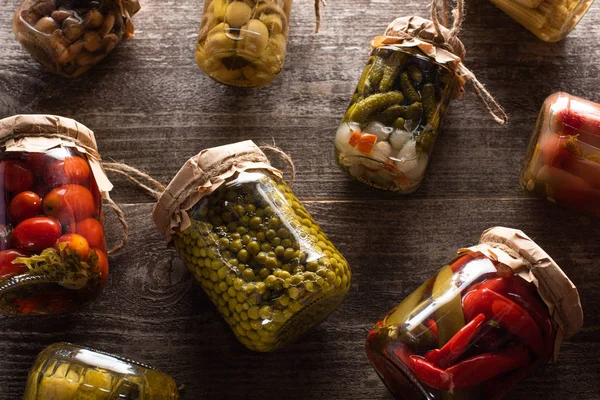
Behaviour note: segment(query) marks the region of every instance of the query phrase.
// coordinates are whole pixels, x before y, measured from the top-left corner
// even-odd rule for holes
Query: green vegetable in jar
[[[242,343],[251,349],[259,351],[272,351],[291,341],[322,320],[340,304],[349,288],[351,274],[347,262],[325,235],[282,179],[268,172],[241,172],[197,204],[189,212],[192,226],[175,234],[175,246],[206,292]]]
[[[383,109],[391,105],[402,103],[404,100],[404,96],[399,92],[388,92],[386,93],[380,93],[372,95],[364,99],[357,103],[355,108],[350,116],[350,120],[358,122],[365,122],[372,114],[381,109]]]

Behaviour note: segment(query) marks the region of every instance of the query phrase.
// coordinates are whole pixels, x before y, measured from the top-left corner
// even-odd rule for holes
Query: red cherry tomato
[[[26,164],[20,161],[14,161],[3,161],[0,165],[0,176],[2,176],[5,189],[11,192],[20,192],[29,190],[34,182],[34,178],[33,174]]]
[[[87,240],[91,248],[97,248],[101,249],[105,251],[106,245],[102,224],[94,218],[88,218],[84,220],[76,223],[69,226],[69,233],[76,233],[83,236]]]
[[[67,243],[66,249],[69,249],[73,251],[79,256],[82,261],[88,259],[90,252],[90,248],[87,240],[83,236],[76,234],[66,234],[61,237],[57,240],[56,247],[61,243]]]
[[[53,218],[43,217],[33,217],[22,222],[12,231],[12,242],[16,248],[37,252],[53,247],[61,235],[61,226],[59,222]]]
[[[15,196],[10,203],[9,208],[9,216],[12,222],[16,224],[26,219],[31,218],[40,214],[42,206],[42,200],[36,193],[29,191],[22,192]]]
[[[59,187],[53,190],[44,197],[43,202],[43,209],[45,215],[58,219],[62,224],[67,225],[77,222],[92,216],[95,212],[94,200],[92,195],[89,190],[82,186],[73,184]]]
[[[66,158],[60,161],[56,161],[50,168],[49,172],[47,174],[47,180],[51,186],[70,184],[84,184],[88,179],[90,175],[90,168],[86,160],[78,156]]]
[[[105,253],[102,251],[98,249],[93,249],[91,250],[95,251],[98,257],[98,261],[97,266],[98,270],[101,275],[101,279],[103,287],[107,282],[109,270],[108,259]]]
[[[5,279],[22,274],[28,271],[27,265],[22,264],[13,264],[12,261],[19,257],[29,257],[29,254],[18,250],[11,249],[9,250],[0,251],[0,279]]]

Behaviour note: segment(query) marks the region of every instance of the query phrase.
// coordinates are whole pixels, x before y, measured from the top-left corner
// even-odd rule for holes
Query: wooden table
[[[79,79],[67,80],[45,73],[15,41],[9,23],[18,0],[0,0],[0,118],[20,113],[47,113],[73,117],[95,131],[103,158],[127,162],[167,184],[184,162],[202,149],[246,139],[277,144],[294,158],[298,173],[294,190],[352,265],[353,285],[345,303],[325,322],[284,351],[271,354],[252,353],[238,343],[173,249],[167,249],[150,216],[154,201],[116,177],[113,197],[121,204],[131,225],[131,241],[126,249],[110,260],[112,272],[108,287],[96,303],[68,316],[42,318],[0,319],[0,399],[17,399],[22,395],[28,369],[39,351],[56,341],[72,341],[137,359],[166,371],[185,387],[182,399],[218,398],[387,399],[391,396],[368,363],[364,350],[365,333],[381,316],[451,259],[458,248],[476,243],[481,231],[496,224],[523,229],[556,259],[580,290],[585,316],[585,328],[563,344],[558,364],[543,368],[517,387],[509,399],[600,399],[599,221],[561,209],[548,202],[532,198],[519,189],[519,171],[538,111],[545,97],[559,89],[599,102],[600,60],[600,12],[595,5],[567,40],[553,45],[541,42],[485,0],[470,2],[462,36],[467,49],[467,65],[506,108],[511,120],[507,127],[498,127],[471,94],[453,103],[424,183],[416,193],[406,197],[375,190],[346,178],[333,162],[333,136],[368,57],[369,40],[382,32],[393,16],[429,14],[424,1],[333,0],[324,11],[322,32],[314,37],[312,0],[298,0],[295,4],[286,66],[280,78],[266,88],[251,90],[231,89],[211,81],[196,68],[193,51],[202,10],[197,0],[146,0],[135,19],[137,37],[117,49],[103,64]],[[116,218],[108,217],[108,233],[114,242],[120,233]]]

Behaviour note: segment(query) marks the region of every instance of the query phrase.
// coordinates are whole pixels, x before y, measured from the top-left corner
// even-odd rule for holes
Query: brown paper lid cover
[[[153,219],[158,229],[169,241],[175,229],[182,231],[192,224],[187,212],[203,198],[218,189],[230,177],[239,172],[253,169],[262,169],[270,171],[280,177],[282,172],[271,166],[268,159],[256,144],[249,140],[232,144],[206,149],[189,159],[182,167],[169,184],[155,206],[153,213]]]

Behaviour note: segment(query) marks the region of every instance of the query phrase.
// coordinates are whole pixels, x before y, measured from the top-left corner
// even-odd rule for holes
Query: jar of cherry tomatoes
[[[396,397],[407,399],[501,399],[523,378],[550,360],[555,362],[562,339],[575,333],[582,327],[583,317],[577,289],[550,256],[520,230],[496,227],[484,232],[478,245],[459,250],[455,258],[393,309],[373,327],[368,336],[366,349],[369,360],[383,381]]]
[[[56,343],[43,350],[38,356],[29,374],[24,400],[35,400],[39,399],[52,400],[90,399],[101,400],[115,399],[130,400],[176,400],[180,397],[175,383],[172,378],[164,373],[146,365],[117,356],[92,349],[67,343]]]
[[[565,93],[554,93],[546,99],[539,114],[538,121],[530,143],[521,178],[521,186],[531,192],[560,205],[582,211],[600,217],[600,105]]]
[[[76,309],[92,301],[100,294],[108,276],[108,262],[102,210],[102,198],[107,196],[112,187],[102,169],[93,132],[71,119],[54,116],[36,115],[18,115],[0,121],[0,312],[11,314],[56,314]]]

